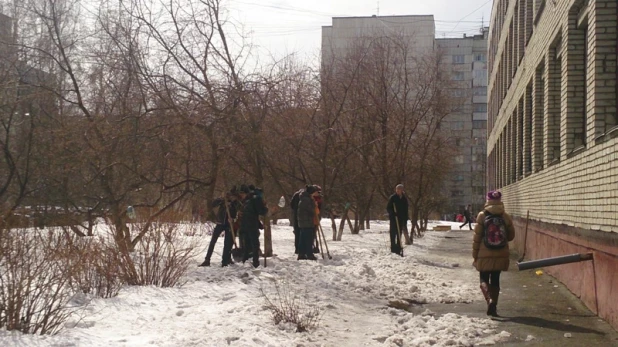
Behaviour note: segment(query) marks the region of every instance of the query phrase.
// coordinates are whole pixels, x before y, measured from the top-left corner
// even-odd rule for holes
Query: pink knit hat
[[[500,200],[502,195],[501,192],[497,191],[498,190],[494,190],[487,193],[486,197],[488,201],[493,200]]]

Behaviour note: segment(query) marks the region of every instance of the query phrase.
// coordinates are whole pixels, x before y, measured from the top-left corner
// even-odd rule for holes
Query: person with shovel
[[[390,230],[391,252],[403,256],[402,251],[401,237],[404,229],[407,228],[407,223],[409,219],[408,210],[408,200],[404,192],[404,187],[402,184],[398,184],[395,189],[395,193],[390,197],[386,208],[389,216],[390,224]]]
[[[221,234],[224,233],[224,244],[222,258],[222,266],[224,267],[233,263],[231,253],[234,240],[232,235],[231,228],[233,221],[236,217],[239,205],[236,198],[235,187],[223,197],[218,198],[213,201],[212,206],[214,211],[216,225],[211,238],[204,262],[199,265],[203,267],[210,266],[211,257],[213,253],[216,243]]]

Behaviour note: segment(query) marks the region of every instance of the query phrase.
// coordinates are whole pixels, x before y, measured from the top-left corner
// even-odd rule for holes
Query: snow
[[[293,251],[293,234],[286,221],[281,221],[273,229],[273,247],[277,256],[267,259],[267,266],[254,270],[248,262],[224,268],[219,267],[223,239],[219,240],[211,261],[212,267],[202,268],[196,267],[203,259],[210,237],[198,232],[195,237],[200,237],[203,251],[195,258],[195,267],[191,269],[185,285],[179,288],[125,287],[116,298],[108,299],[89,298],[82,296],[74,298],[72,305],[81,305],[82,309],[66,323],[65,328],[56,336],[32,336],[14,332],[0,331],[0,346],[253,346],[457,346],[492,345],[508,339],[510,333],[497,331],[497,324],[489,319],[469,317],[451,313],[440,315],[421,308],[412,312],[388,306],[413,306],[422,303],[467,303],[480,298],[474,282],[454,275],[458,264],[425,260],[426,256],[445,234],[440,232],[430,232],[405,249],[403,258],[388,251],[388,222],[372,222],[371,229],[358,235],[345,233],[341,242],[327,241],[333,260],[305,261],[297,261]],[[298,334],[293,324],[274,325],[262,291],[274,301],[275,283],[289,290],[308,306],[320,308],[321,317],[317,329]],[[332,234],[329,219],[322,224],[328,240]]]

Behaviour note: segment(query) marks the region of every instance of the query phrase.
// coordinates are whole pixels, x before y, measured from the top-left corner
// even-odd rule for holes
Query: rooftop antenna
[[[381,2],[377,1],[377,14],[379,17],[380,13],[379,13],[380,11],[380,3]]]

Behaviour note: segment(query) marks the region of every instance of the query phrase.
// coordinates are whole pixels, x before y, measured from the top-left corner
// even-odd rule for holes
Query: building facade
[[[414,54],[420,56],[434,49],[435,41],[435,22],[432,15],[396,16],[374,16],[364,17],[336,17],[332,18],[332,26],[322,26],[322,34],[321,53],[323,62],[331,62],[334,57],[344,57],[349,49],[353,48],[356,42],[360,39],[388,36],[397,36],[406,39],[414,49]]]
[[[489,66],[488,173],[488,189],[501,189],[506,208],[515,218],[517,234],[515,243],[520,253],[525,249],[531,260],[574,253],[594,253],[594,261],[551,267],[546,270],[564,283],[594,312],[618,328],[618,277],[614,274],[618,266],[618,118],[616,111],[617,87],[617,0],[496,0],[492,11],[488,62]],[[530,216],[526,239],[526,214]]]
[[[454,159],[454,169],[448,182],[450,197],[450,211],[462,213],[468,203],[472,205],[472,211],[480,211],[483,205],[486,187],[485,175],[486,169],[487,111],[487,42],[488,28],[483,28],[479,34],[460,38],[445,38],[436,40],[437,49],[441,50],[444,56],[443,64],[447,70],[451,71],[453,86],[452,95],[465,101],[458,113],[451,114],[442,126],[450,129],[450,136],[460,151]]]

